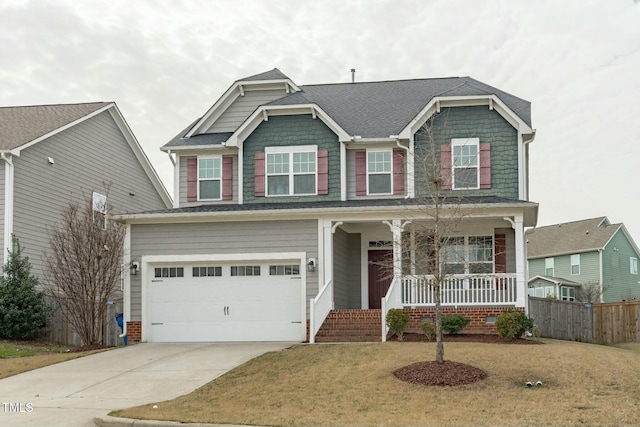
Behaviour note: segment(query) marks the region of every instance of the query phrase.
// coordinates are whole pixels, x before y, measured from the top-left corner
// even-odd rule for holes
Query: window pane
[[[213,180],[209,181],[199,181],[200,191],[200,199],[220,199],[220,180]]]
[[[280,175],[278,176],[268,176],[268,195],[289,195],[289,175]]]
[[[314,194],[316,191],[315,179],[315,175],[294,175],[294,194]]]
[[[553,276],[554,274],[554,269],[552,268],[549,268],[545,269],[545,275],[548,276]]]
[[[315,173],[316,169],[316,154],[313,152],[304,152],[300,153],[293,153],[293,173]]]
[[[391,174],[377,174],[375,175],[369,175],[369,194],[387,194],[391,193]]]
[[[367,153],[368,159],[368,173],[378,173],[391,172],[391,152],[387,151],[381,152],[374,152],[372,151]]]
[[[630,260],[630,273],[633,274],[638,274],[638,259],[634,257],[631,257]]]
[[[455,180],[454,184],[456,189],[465,188],[477,188],[477,180],[478,168],[456,168],[454,172],[454,176]]]
[[[267,155],[267,174],[276,174],[289,173],[289,153],[273,153]]]
[[[199,179],[219,179],[221,175],[221,162],[219,158],[213,159],[199,159],[198,164],[198,175]]]
[[[486,274],[493,273],[493,264],[491,263],[473,263],[469,265],[469,270],[471,274]]]
[[[470,145],[454,146],[453,149],[453,154],[454,158],[453,163],[454,167],[459,167],[478,166],[478,147],[475,143]]]

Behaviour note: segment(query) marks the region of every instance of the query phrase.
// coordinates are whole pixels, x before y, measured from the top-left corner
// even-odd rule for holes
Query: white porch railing
[[[442,306],[489,305],[512,305],[517,303],[517,274],[499,274],[453,275],[446,277],[441,286],[440,294]],[[435,305],[434,281],[432,276],[418,277],[405,276],[401,279],[402,285],[402,306],[430,306]]]
[[[386,342],[387,333],[389,328],[386,323],[386,316],[390,309],[395,308],[402,308],[402,293],[401,278],[393,278],[386,295],[381,299],[381,305],[382,339],[381,337],[382,342]]]
[[[333,291],[332,281],[330,280],[321,288],[317,296],[310,300],[310,332],[309,343],[315,343],[315,336],[334,306]]]

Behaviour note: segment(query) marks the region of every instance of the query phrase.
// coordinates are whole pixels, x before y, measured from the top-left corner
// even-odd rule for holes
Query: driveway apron
[[[279,351],[289,347],[292,343],[207,343],[177,344],[145,343],[112,350],[35,370],[0,380],[0,426],[52,426],[94,426],[93,417],[105,415],[113,410],[172,399],[181,395],[187,394],[237,366],[266,352]]]

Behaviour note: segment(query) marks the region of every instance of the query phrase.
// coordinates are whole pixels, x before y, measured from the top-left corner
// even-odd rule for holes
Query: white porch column
[[[516,307],[526,307],[527,288],[526,279],[526,251],[524,235],[523,216],[521,215],[516,215],[513,219],[509,218],[504,218],[510,221],[515,233],[516,268],[517,282],[517,292]]]
[[[393,237],[393,272],[394,278],[398,278],[402,276],[402,233],[405,227],[410,221],[403,222],[399,219],[395,219],[390,222],[388,221],[383,221],[383,223],[390,227]]]
[[[332,221],[328,220],[322,220],[323,247],[322,262],[323,276],[322,274],[323,283],[319,283],[319,288],[321,288],[328,282],[333,279],[333,238]]]

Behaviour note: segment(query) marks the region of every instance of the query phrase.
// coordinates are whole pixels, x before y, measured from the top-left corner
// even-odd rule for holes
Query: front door
[[[381,300],[386,294],[393,278],[393,268],[392,263],[393,255],[392,250],[368,250],[368,281],[369,309],[381,309]]]

